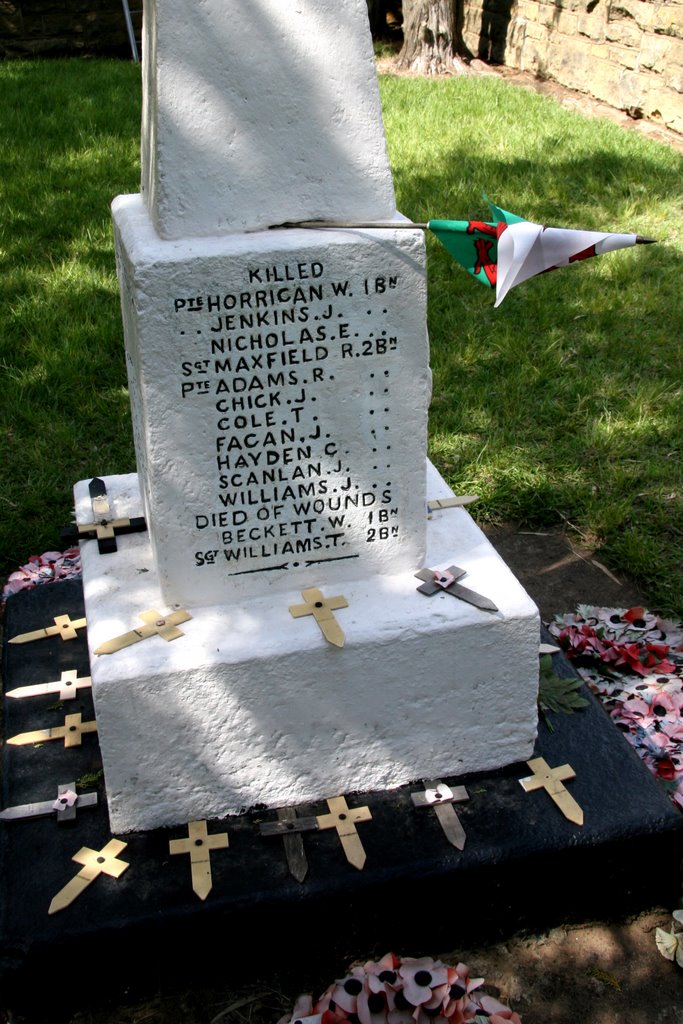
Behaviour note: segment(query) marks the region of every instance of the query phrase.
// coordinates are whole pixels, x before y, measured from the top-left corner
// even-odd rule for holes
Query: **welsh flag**
[[[528,221],[499,207],[488,200],[492,214],[492,221],[466,221],[430,220],[426,226],[437,237],[453,258],[480,282],[496,291],[495,307],[499,306],[511,288],[536,275],[597,255],[638,244],[654,241],[636,235],[586,231],[548,227]]]
[[[407,220],[386,222],[340,222],[318,221],[290,222],[277,227],[325,229],[363,228],[418,229],[431,231],[455,260],[480,282],[496,291],[495,307],[499,306],[511,288],[534,276],[597,255],[638,244],[650,243],[654,241],[635,234],[622,234],[547,227],[528,221],[497,206],[488,200],[492,215],[492,221],[432,220],[426,223],[414,223]]]

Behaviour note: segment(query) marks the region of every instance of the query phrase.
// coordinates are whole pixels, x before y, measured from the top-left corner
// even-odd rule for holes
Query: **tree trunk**
[[[421,74],[467,74],[467,64],[458,54],[464,50],[462,43],[462,0],[403,0],[403,24],[404,42],[398,58],[398,68]]]

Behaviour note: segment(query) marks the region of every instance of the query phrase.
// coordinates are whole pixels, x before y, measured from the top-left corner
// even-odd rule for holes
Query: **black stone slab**
[[[68,909],[48,917],[50,900],[80,868],[71,858],[83,845],[98,850],[111,839],[102,780],[99,809],[79,811],[76,823],[61,826],[52,818],[0,824],[0,980],[4,1002],[51,1003],[51,1021],[87,995],[154,989],[158,981],[242,981],[271,957],[279,964],[324,961],[327,976],[331,960],[340,972],[347,960],[393,950],[412,955],[500,938],[521,928],[536,929],[574,920],[602,918],[678,901],[683,819],[590,694],[590,706],[578,715],[549,715],[554,731],[540,723],[536,752],[554,767],[569,762],[578,776],[565,785],[585,811],[583,828],[567,822],[545,792],[525,793],[517,780],[530,773],[524,763],[494,773],[443,780],[468,787],[471,800],[456,806],[468,838],[461,854],[448,844],[431,809],[415,809],[409,796],[420,784],[385,793],[347,794],[349,806],[369,805],[373,820],[356,826],[368,857],[362,873],[348,865],[334,830],[303,835],[310,872],[302,885],[289,876],[281,839],[260,837],[257,822],[276,818],[273,811],[259,810],[209,825],[209,832],[228,831],[230,847],[212,854],[213,891],[203,903],[191,891],[189,856],[169,856],[168,841],[187,834],[184,827],[120,836],[129,844],[120,856],[131,866],[118,880],[101,875]],[[58,678],[63,668],[89,674],[84,629],[77,640],[45,639],[22,645],[7,644],[8,637],[48,625],[56,614],[83,615],[81,583],[68,581],[14,594],[7,602],[3,661],[4,689]],[[57,784],[81,778],[101,767],[96,735],[85,735],[81,748],[65,749],[59,740],[30,747],[3,746],[3,807],[54,797]],[[4,700],[4,736],[63,723],[64,714],[82,710],[84,721],[93,716],[90,691],[58,708],[55,696]],[[323,801],[297,808],[301,816],[326,812]],[[567,676],[574,672],[563,657],[555,655],[555,670]],[[78,984],[64,986],[65,973],[76,972]],[[446,732],[433,741],[448,746]]]

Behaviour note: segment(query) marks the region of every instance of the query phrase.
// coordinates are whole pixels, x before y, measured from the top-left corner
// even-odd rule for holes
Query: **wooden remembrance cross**
[[[102,872],[117,879],[130,865],[119,859],[118,856],[128,844],[120,840],[113,838],[99,851],[84,847],[75,854],[72,859],[83,866],[76,876],[56,894],[51,903],[47,914],[51,915],[68,907]]]
[[[584,824],[584,817],[583,810],[565,788],[562,782],[575,777],[575,770],[568,764],[551,769],[543,757],[539,757],[526,762],[534,775],[519,780],[525,791],[529,792],[543,788],[553,800],[567,819],[580,826]]]
[[[206,820],[189,822],[187,838],[171,840],[169,844],[170,855],[189,854],[191,859],[192,889],[201,900],[205,900],[212,888],[212,880],[210,856],[211,850],[228,848],[229,842],[227,833],[208,835]]]

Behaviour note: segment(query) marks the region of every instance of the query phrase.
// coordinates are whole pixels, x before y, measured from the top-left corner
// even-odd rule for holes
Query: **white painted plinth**
[[[140,484],[163,599],[195,606],[235,602],[264,593],[410,569],[425,557],[424,466],[427,444],[427,411],[431,389],[426,326],[426,277],[423,233],[418,229],[275,231],[168,242],[157,237],[141,196],[119,196],[113,205],[132,416]]]
[[[301,602],[300,592],[265,594],[236,605],[188,609],[194,617],[180,627],[185,635],[169,643],[156,636],[107,656],[93,654],[100,643],[139,626],[138,613],[154,608],[164,612],[147,534],[119,536],[117,554],[99,556],[96,541],[81,542],[93,689],[112,831],[125,832],[238,813],[259,802],[274,808],[359,790],[387,790],[417,779],[495,769],[530,757],[536,733],[539,623],[536,607],[464,509],[435,511],[429,523],[427,564],[433,568],[457,564],[469,571],[462,583],[494,600],[500,611],[484,612],[442,593],[429,598],[418,593],[412,572],[347,581],[341,587],[323,588],[326,597],[342,591],[350,605],[335,614],[347,637],[342,650],[327,644],[313,618],[292,619],[287,606]],[[136,474],[104,478],[116,515],[138,515],[141,510]],[[83,522],[91,514],[86,481],[75,488],[77,516]],[[434,499],[451,493],[434,469],[428,465],[428,496]]]

